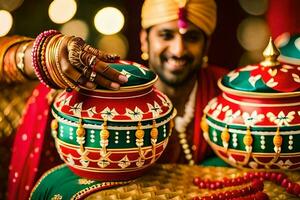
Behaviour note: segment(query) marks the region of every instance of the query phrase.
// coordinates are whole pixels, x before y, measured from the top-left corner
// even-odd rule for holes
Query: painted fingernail
[[[126,83],[128,80],[128,78],[127,77],[123,75],[119,75],[118,78],[122,83]]]
[[[120,85],[118,83],[112,82],[111,85],[110,85],[112,89],[118,90],[120,87]]]

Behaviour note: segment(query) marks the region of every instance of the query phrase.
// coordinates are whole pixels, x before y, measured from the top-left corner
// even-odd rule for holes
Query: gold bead
[[[280,137],[279,127],[278,127],[275,135],[273,139],[273,144],[277,147],[281,146],[282,144],[282,140],[283,140],[281,135]]]
[[[228,129],[226,126],[225,129],[222,131],[221,136],[222,141],[227,142],[228,144],[230,137],[230,133],[229,135]]]
[[[85,130],[81,125],[77,128],[76,132],[77,136],[82,137],[85,135]]]
[[[253,138],[252,138],[250,129],[248,128],[247,127],[246,134],[243,139],[244,144],[247,146],[251,146],[253,142]]]
[[[109,138],[109,134],[110,135],[108,130],[106,129],[104,129],[100,131],[101,139],[105,140]]]
[[[156,127],[156,122],[154,119],[153,122],[152,128],[150,133],[151,137],[151,138],[156,139],[157,139],[158,133],[158,129]]]
[[[144,137],[144,131],[142,129],[138,129],[135,134],[136,138],[141,139]]]
[[[138,122],[138,126],[135,134],[136,138],[141,139],[144,137],[144,132],[141,128],[141,122]]]
[[[58,126],[58,121],[55,119],[54,118],[51,122],[51,129],[53,130],[57,130]]]

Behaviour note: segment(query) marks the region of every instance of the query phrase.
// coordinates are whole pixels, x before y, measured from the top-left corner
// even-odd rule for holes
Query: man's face
[[[183,34],[180,34],[178,29],[177,20],[153,26],[150,30],[147,37],[148,41],[147,48],[148,46],[149,60],[149,64],[152,70],[157,73],[162,81],[169,85],[173,85],[173,86],[181,84],[188,79],[195,71],[201,67],[203,54],[206,43],[205,37],[202,31],[193,24],[189,24],[187,31]]]

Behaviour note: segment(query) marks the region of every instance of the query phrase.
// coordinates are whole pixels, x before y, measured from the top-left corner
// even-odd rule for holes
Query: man
[[[155,86],[170,98],[178,112],[178,116],[175,119],[175,131],[170,138],[169,143],[166,150],[160,159],[163,162],[176,162],[193,164],[203,160],[208,149],[201,132],[200,127],[200,122],[203,109],[210,99],[217,95],[217,88],[216,84],[219,77],[224,74],[226,70],[212,66],[207,66],[207,59],[206,55],[210,37],[214,30],[216,25],[216,3],[212,0],[146,0],[143,5],[142,10],[142,25],[143,29],[140,35],[142,55],[149,55],[149,65],[152,70],[158,74],[159,79]]]

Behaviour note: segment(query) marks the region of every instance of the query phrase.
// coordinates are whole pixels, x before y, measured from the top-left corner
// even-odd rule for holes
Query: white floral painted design
[[[119,166],[123,169],[129,166],[130,164],[130,162],[126,154],[120,161],[119,159],[118,166]]]
[[[289,69],[294,69],[294,67],[289,65],[283,65],[281,69],[279,70],[285,73],[287,73]]]
[[[102,157],[101,157],[99,161],[97,163],[99,167],[103,168],[107,167],[110,163],[107,159],[108,158]]]
[[[108,107],[105,108],[105,109],[100,112],[103,119],[111,120],[116,116],[120,114],[114,109],[116,108],[111,109]]]
[[[271,88],[276,87],[274,86],[278,85],[278,82],[276,82],[275,83],[274,78],[270,78],[272,79],[268,79],[270,80],[266,82],[266,85]]]
[[[123,69],[122,70],[120,73],[127,77],[129,79],[130,78],[132,74],[127,71]]]
[[[300,83],[300,78],[298,74],[292,73],[292,76],[295,82]]]
[[[294,115],[296,114],[295,111],[293,111],[289,112],[286,116],[283,111],[280,111],[278,115],[279,116],[275,116],[272,112],[269,112],[268,111],[267,116],[272,123],[273,121],[276,125],[280,126],[284,125],[289,126],[291,121],[294,119]]]
[[[143,69],[140,64],[134,63],[132,63],[136,66],[137,66],[140,71],[145,75],[146,75],[146,71],[144,67]]]
[[[277,72],[277,69],[272,69],[271,67],[268,71],[269,74],[271,74],[269,75],[273,77],[276,76]]]
[[[76,103],[73,107],[72,105],[70,111],[73,112],[74,115],[80,117],[81,117],[82,105],[83,104],[81,101],[80,103]]]
[[[137,107],[135,107],[135,109],[133,111],[127,108],[126,107],[126,111],[125,115],[128,116],[133,120],[135,120],[140,121],[142,118],[144,113]]]
[[[227,76],[229,77],[229,82],[231,82],[237,78],[239,76],[239,72],[235,71],[231,71],[230,74],[229,72]]]
[[[239,110],[237,110],[234,114],[233,111],[230,109],[226,111],[224,120],[226,124],[227,123],[232,123],[234,119],[235,119],[241,115],[241,111]]]
[[[248,80],[250,84],[254,87],[255,87],[256,82],[260,79],[261,79],[262,76],[261,75],[257,75],[255,76],[250,76]]]
[[[258,66],[253,65],[249,65],[241,69],[239,70],[241,71],[252,71],[258,68]]]
[[[288,169],[295,163],[292,163],[289,159],[284,162],[281,160],[277,162],[277,165],[282,169]]]
[[[171,104],[171,102],[165,99],[159,95],[158,97],[159,97],[162,102],[162,105],[167,107],[170,108]]]
[[[58,101],[61,100],[61,101],[59,105],[60,110],[64,105],[69,105],[70,101],[72,97],[72,96],[67,97],[69,98],[64,98],[67,96],[65,95],[64,94],[61,98],[60,97]]]
[[[159,104],[158,104],[155,100],[153,105],[148,103],[147,102],[148,109],[149,107],[150,112],[152,112],[153,117],[158,117],[159,115],[162,111],[162,110]]]
[[[221,113],[223,106],[222,104],[219,104],[215,110],[213,111],[212,116],[216,117]]]
[[[256,110],[254,111],[250,114],[247,112],[243,112],[242,116],[245,124],[247,126],[253,126],[257,123],[261,121],[263,121],[261,120],[265,117],[264,114],[258,114]]]
[[[67,157],[67,161],[69,165],[74,166],[75,164],[75,163],[71,154],[68,154]]]
[[[94,107],[96,106],[92,107],[88,109],[87,110],[88,116],[91,117],[95,115],[96,113],[96,107]]]

